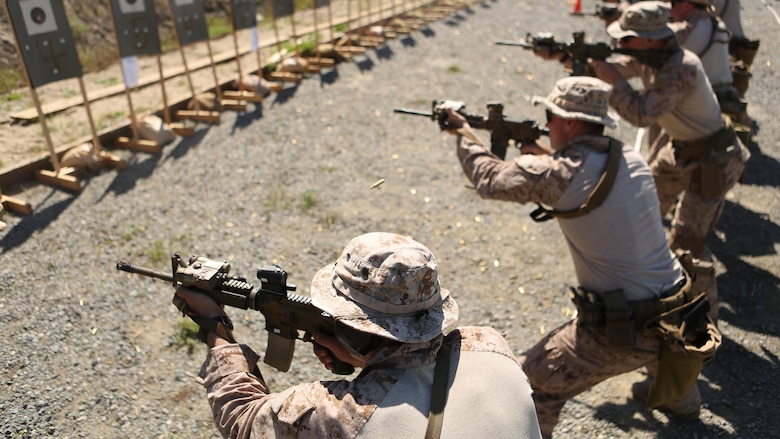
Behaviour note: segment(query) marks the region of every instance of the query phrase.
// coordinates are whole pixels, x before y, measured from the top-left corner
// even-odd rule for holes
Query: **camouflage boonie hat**
[[[575,119],[604,125],[613,128],[617,128],[617,122],[609,114],[609,104],[608,100],[611,90],[611,86],[605,82],[597,78],[585,76],[571,76],[559,80],[546,98],[535,96],[532,100],[534,105],[542,104],[555,115],[567,119]]]
[[[607,33],[611,37],[619,40],[626,37],[638,37],[650,39],[662,39],[670,37],[674,35],[673,30],[668,26],[669,14],[669,6],[665,2],[657,1],[640,1],[629,6],[622,12],[619,20],[612,23],[607,27]]]
[[[354,329],[406,343],[427,341],[440,334],[458,320],[458,306],[447,290],[441,287],[437,277],[438,269],[435,257],[427,247],[405,236],[390,233],[376,232],[357,236],[348,243],[336,263],[325,266],[313,277],[311,288],[312,303],[341,322]]]

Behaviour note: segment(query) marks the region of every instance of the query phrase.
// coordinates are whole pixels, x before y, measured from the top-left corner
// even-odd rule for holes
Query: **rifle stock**
[[[280,371],[287,372],[291,363],[296,339],[300,338],[299,331],[312,333],[319,332],[334,336],[337,332],[337,322],[332,316],[313,305],[310,298],[287,292],[296,290],[296,285],[287,283],[287,273],[276,265],[257,268],[257,276],[262,285],[256,289],[243,278],[230,274],[231,267],[227,262],[192,256],[187,264],[177,255],[173,255],[171,259],[172,265],[172,275],[120,261],[116,266],[117,270],[138,274],[170,282],[175,286],[180,285],[208,295],[219,304],[237,308],[255,310],[264,315],[268,334],[268,347],[263,361]],[[333,372],[338,374],[347,375],[355,371],[349,364],[335,360]]]

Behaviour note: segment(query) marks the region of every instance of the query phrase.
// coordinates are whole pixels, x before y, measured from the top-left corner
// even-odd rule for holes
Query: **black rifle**
[[[585,43],[585,32],[573,32],[571,42],[565,43],[556,41],[551,33],[546,32],[542,32],[535,35],[527,34],[525,42],[515,42],[499,41],[494,44],[501,45],[518,46],[530,50],[546,50],[551,55],[555,55],[562,54],[564,58],[569,57],[572,61],[572,76],[583,76],[589,59],[600,60],[604,60],[613,53],[623,53],[618,49],[613,49],[609,44],[601,42],[595,43]]]
[[[568,58],[572,60],[571,76],[581,76],[585,74],[588,60],[604,60],[614,53],[632,56],[642,63],[658,69],[667,61],[670,56],[679,50],[679,48],[652,50],[638,50],[615,48],[604,42],[592,43],[585,43],[585,32],[574,32],[571,42],[565,43],[556,41],[551,33],[542,32],[535,35],[526,34],[526,42],[499,41],[494,44],[523,47],[528,50],[545,50],[551,55],[562,54],[564,59]]]
[[[539,127],[537,123],[531,119],[517,121],[506,119],[503,113],[503,103],[487,103],[488,113],[487,117],[466,113],[464,104],[458,103],[459,107],[457,112],[463,116],[472,128],[491,131],[491,152],[503,160],[506,156],[509,140],[514,141],[517,147],[534,142],[542,135],[549,135],[548,130]],[[449,129],[448,114],[444,106],[445,102],[433,100],[431,113],[405,109],[393,109],[397,113],[427,117],[437,122],[442,130]]]
[[[312,304],[311,298],[289,293],[297,288],[294,284],[287,284],[287,273],[276,265],[257,268],[257,277],[261,282],[260,288],[256,289],[242,277],[230,274],[231,265],[224,261],[213,260],[204,257],[192,256],[187,264],[177,255],[173,255],[171,259],[172,265],[172,275],[119,261],[115,267],[119,270],[159,279],[189,288],[208,295],[219,304],[242,309],[250,309],[258,311],[264,315],[268,334],[268,343],[264,362],[283,372],[288,372],[293,357],[295,340],[300,338],[299,331],[311,333],[318,332],[351,340],[360,335],[338,322],[330,315]],[[354,367],[337,359],[332,372],[347,375],[353,373]],[[183,303],[180,309],[184,314],[186,310]],[[195,320],[198,316],[189,316]]]

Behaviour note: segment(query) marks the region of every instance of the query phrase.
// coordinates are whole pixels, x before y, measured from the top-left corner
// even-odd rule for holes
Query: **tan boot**
[[[698,420],[700,415],[701,407],[701,402],[697,405],[695,409],[685,408],[679,407],[674,401],[654,408],[681,420],[690,421]],[[651,377],[645,380],[645,381],[634,383],[631,389],[633,398],[646,404],[653,381]]]

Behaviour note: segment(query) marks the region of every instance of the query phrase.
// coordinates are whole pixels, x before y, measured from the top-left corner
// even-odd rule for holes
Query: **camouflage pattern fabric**
[[[582,163],[589,152],[585,144],[566,149],[565,153],[553,156],[523,154],[511,161],[503,161],[481,146],[464,137],[458,137],[458,156],[465,174],[474,185],[479,195],[483,198],[524,203],[531,202],[552,205],[558,201],[569,186],[577,173],[577,169]]]
[[[634,91],[626,80],[615,84],[610,102],[614,109],[624,118],[636,126],[646,126],[657,123],[670,138],[687,141],[706,138],[722,128],[723,124],[719,106],[708,81],[699,80],[705,76],[700,62],[694,53],[684,50],[681,54],[674,56],[657,72],[633,60],[624,58],[616,66],[626,78],[640,76],[647,90],[641,93]],[[677,209],[672,224],[672,233],[689,242],[703,242],[705,236],[714,226],[723,208],[725,192],[720,197],[708,198],[697,194],[700,188],[690,177],[699,164],[692,160],[683,161],[676,158],[674,148],[669,140],[655,143],[649,154],[649,163],[655,178],[662,214],[668,213],[678,196],[684,192],[677,204]],[[734,146],[738,153],[719,161],[726,184],[726,192],[737,182],[750,155],[746,147],[737,139]],[[684,247],[693,251],[695,257],[699,257],[703,248]]]
[[[634,351],[626,354],[607,347],[606,336],[603,332],[580,327],[577,320],[572,320],[553,331],[519,358],[534,390],[533,396],[543,437],[551,437],[563,406],[570,399],[609,378],[647,366],[649,374],[653,377],[657,369],[661,343],[660,339],[654,336],[637,335]],[[691,412],[700,406],[701,398],[698,389],[695,385],[687,395],[667,405],[680,412]]]
[[[406,236],[393,233],[373,232],[361,235],[350,240],[335,264],[326,265],[313,277],[311,291],[312,303],[340,322],[359,331],[374,334],[404,343],[427,341],[453,325],[458,319],[458,306],[447,289],[441,287],[438,277],[438,266],[434,255],[426,246]]]
[[[488,353],[491,360],[479,367],[488,375],[497,356],[511,360],[522,379],[527,381],[506,340],[495,329],[484,327],[461,327],[445,337],[441,335],[427,342],[403,344],[379,349],[359,375],[352,380],[322,381],[297,385],[278,393],[272,393],[255,367],[259,357],[247,346],[232,344],[211,349],[198,377],[198,382],[205,387],[217,427],[224,437],[239,438],[294,438],[307,439],[363,437],[361,431],[374,415],[385,409],[378,407],[383,400],[403,378],[405,374],[426,369],[431,382],[436,354],[444,342],[453,352],[453,359],[465,353]],[[419,436],[424,432],[430,395],[429,391],[424,401],[409,400],[404,404],[416,416],[408,419],[393,419],[397,423],[417,423],[421,429]],[[459,424],[474,422],[466,417],[447,417],[445,409],[445,430],[449,421],[458,429]],[[480,408],[467,405],[474,414],[492,419],[496,408],[485,405],[486,413],[479,415]],[[535,418],[525,420],[536,433],[528,437],[539,437]],[[501,389],[483,388],[487,398],[493,393],[501,393]],[[533,406],[528,387],[527,408],[533,416]],[[522,412],[522,407],[512,406],[511,411]],[[517,434],[515,428],[508,428],[508,435]],[[452,385],[450,395],[457,394],[457,387]],[[425,413],[421,414],[415,407],[424,406]]]

